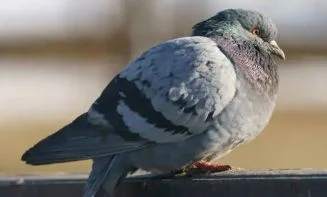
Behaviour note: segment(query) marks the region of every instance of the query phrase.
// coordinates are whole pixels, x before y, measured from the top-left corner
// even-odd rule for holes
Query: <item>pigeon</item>
[[[23,154],[22,160],[31,165],[39,165],[93,159],[93,165],[85,187],[84,197],[114,196],[117,187],[127,174],[137,169],[141,169],[155,173],[169,173],[193,166],[212,167],[211,162],[223,157],[236,147],[255,138],[269,122],[276,103],[279,79],[276,59],[285,59],[285,54],[276,42],[277,28],[270,18],[256,11],[240,9],[226,9],[195,25],[191,35],[162,42],[154,46],[129,63],[119,74],[114,77],[86,113],[82,114],[72,122],[53,134],[42,140]]]

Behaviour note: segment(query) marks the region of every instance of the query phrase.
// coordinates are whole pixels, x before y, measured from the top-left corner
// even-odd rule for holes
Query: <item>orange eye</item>
[[[259,34],[260,36],[260,30],[256,28],[255,28],[251,30],[251,33],[258,36]]]

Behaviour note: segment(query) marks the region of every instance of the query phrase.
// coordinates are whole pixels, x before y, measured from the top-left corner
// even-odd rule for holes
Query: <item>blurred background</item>
[[[327,0],[291,0],[287,1],[277,0],[272,1],[264,0],[225,1],[219,0],[137,0],[99,0],[95,1],[83,0],[13,0],[0,2],[0,173],[20,173],[44,171],[53,172],[61,171],[70,172],[85,172],[89,170],[90,161],[34,167],[28,166],[20,162],[20,156],[28,148],[38,141],[71,121],[78,115],[86,111],[116,73],[128,62],[150,46],[165,40],[190,34],[192,25],[226,8],[249,8],[258,10],[270,16],[276,23],[279,29],[278,43],[286,53],[287,61],[280,62],[280,90],[277,108],[268,127],[256,140],[240,147],[220,161],[239,167],[254,169],[277,168],[327,168],[327,46],[327,24],[325,20],[327,16]]]

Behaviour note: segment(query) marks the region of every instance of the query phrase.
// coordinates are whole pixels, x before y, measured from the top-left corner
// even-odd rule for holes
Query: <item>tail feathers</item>
[[[70,142],[72,138],[80,136],[79,131],[82,135],[86,133],[92,133],[88,130],[94,130],[91,125],[87,123],[86,118],[86,114],[83,114],[76,119],[71,123],[61,129],[57,132],[47,137],[39,142],[34,146],[24,153],[21,159],[29,164],[35,165],[48,164],[52,163],[73,161],[77,160],[86,159],[90,157],[86,154],[84,152],[81,156],[81,151],[78,150],[74,151],[73,146],[73,141],[70,145],[71,147],[71,151],[63,151],[63,144]]]
[[[83,197],[113,197],[116,188],[121,181],[133,167],[130,162],[129,163],[123,155],[114,155],[114,156],[95,158],[93,162],[92,170],[87,181],[85,188],[85,192]]]
[[[90,124],[87,119],[87,114],[83,114],[72,122],[55,133],[42,140],[33,147],[24,153],[22,160],[31,165],[39,165],[73,161],[93,158],[98,157],[103,157],[138,149],[149,145],[149,141],[127,141],[123,139],[112,130],[112,128],[104,128]]]
[[[105,157],[97,158],[93,159],[92,171],[91,172],[85,186],[85,192],[83,197],[94,197],[97,192],[100,188],[111,168],[114,161],[112,160],[116,157],[114,156],[108,156],[110,157]]]

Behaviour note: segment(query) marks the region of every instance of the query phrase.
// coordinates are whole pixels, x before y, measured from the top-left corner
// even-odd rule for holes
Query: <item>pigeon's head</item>
[[[285,55],[281,48],[280,49],[275,40],[277,35],[277,29],[275,25],[269,17],[265,16],[258,12],[249,10],[239,9],[229,9],[222,11],[210,18],[197,24],[193,28],[193,36],[204,36],[208,37],[223,36],[229,36],[235,39],[241,39],[246,40],[251,42],[255,45],[266,51],[283,59],[285,59]]]

